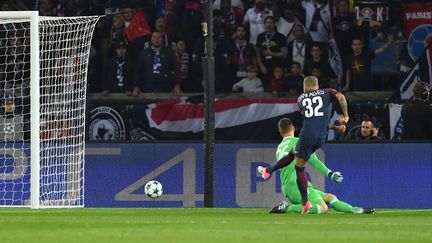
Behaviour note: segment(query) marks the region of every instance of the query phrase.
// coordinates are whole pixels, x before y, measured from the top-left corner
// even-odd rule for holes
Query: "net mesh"
[[[40,17],[39,26],[39,66],[40,105],[39,114],[31,110],[30,97],[30,22],[25,20],[0,20],[0,64],[0,83],[2,102],[2,109],[0,117],[0,138],[2,146],[0,152],[0,205],[21,206],[30,204],[30,130],[30,115],[39,115],[40,127],[40,164],[40,206],[84,206],[84,178],[85,112],[87,69],[93,31],[99,17],[74,17],[70,18]]]

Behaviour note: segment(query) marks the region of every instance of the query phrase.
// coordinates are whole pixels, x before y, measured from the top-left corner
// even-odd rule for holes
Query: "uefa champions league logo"
[[[14,124],[12,123],[6,123],[4,126],[4,132],[7,134],[12,134],[14,131]]]
[[[8,123],[4,124],[4,139],[7,140],[13,140],[14,134],[14,124],[12,123]]]

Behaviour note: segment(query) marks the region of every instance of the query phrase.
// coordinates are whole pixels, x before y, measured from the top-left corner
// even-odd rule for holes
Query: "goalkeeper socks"
[[[325,213],[324,210],[321,205],[312,204],[312,207],[310,208],[308,213],[311,214],[320,214]],[[301,213],[302,209],[302,205],[300,204],[293,204],[288,207],[287,212],[290,212]]]
[[[349,204],[342,201],[341,201],[335,197],[333,198],[331,198],[329,202],[336,211],[341,212],[349,213],[353,213],[353,207]]]
[[[313,204],[311,208],[310,208],[308,213],[311,214],[320,214],[325,213],[324,210],[321,205],[317,205],[319,204],[315,205]]]
[[[302,199],[302,205],[304,205],[306,204],[308,200],[307,193],[308,181],[307,176],[305,171],[305,167],[300,167],[296,165],[295,167],[297,175],[297,185],[301,195]]]
[[[301,213],[302,207],[302,205],[300,204],[292,204],[294,205],[290,205],[287,210],[287,212],[290,212]]]
[[[294,159],[294,154],[291,150],[288,155],[285,156],[275,163],[274,165],[267,168],[266,167],[266,172],[271,174],[272,172],[276,171],[281,168],[288,166]]]

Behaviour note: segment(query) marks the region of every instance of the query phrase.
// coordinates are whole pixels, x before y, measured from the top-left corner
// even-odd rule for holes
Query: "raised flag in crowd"
[[[416,3],[411,4],[404,4],[401,13],[402,23],[404,27],[403,31],[404,37],[408,40],[407,45],[407,53],[410,55],[406,55],[405,60],[407,63],[411,62],[411,65],[401,65],[401,72],[406,73],[403,77],[403,81],[400,87],[400,94],[402,99],[410,99],[413,94],[413,86],[419,81],[424,81],[432,83],[432,18],[430,17],[432,14],[432,6]]]

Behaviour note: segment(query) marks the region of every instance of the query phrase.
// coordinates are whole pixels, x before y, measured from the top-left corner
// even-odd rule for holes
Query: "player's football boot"
[[[262,166],[258,166],[257,169],[257,171],[261,177],[265,180],[269,179],[271,175],[271,174],[266,171],[267,168],[266,168]]]
[[[357,207],[353,207],[353,209],[352,209],[354,214],[372,214],[376,211],[375,210],[374,208],[365,208]]]
[[[308,214],[310,209],[312,206],[312,205],[309,201],[304,205],[302,205],[302,210],[301,214]]]
[[[375,209],[373,208],[363,208],[363,214],[371,214],[375,213]]]
[[[286,213],[287,209],[288,209],[289,203],[284,201],[279,205],[274,207],[268,212],[272,214],[275,213]]]

